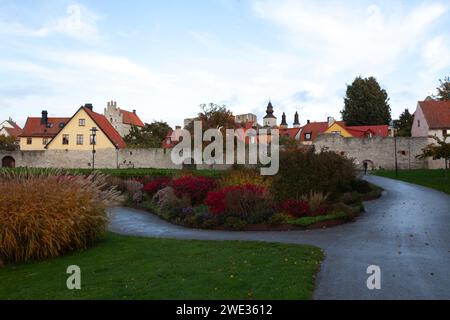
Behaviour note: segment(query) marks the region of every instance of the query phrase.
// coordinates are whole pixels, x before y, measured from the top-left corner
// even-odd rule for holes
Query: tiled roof
[[[285,136],[285,137],[289,137],[290,139],[294,140],[296,136],[301,129],[302,128],[285,128],[287,129],[280,128],[279,131],[280,137]]]
[[[144,127],[144,123],[141,120],[137,115],[136,113],[127,111],[125,110],[121,110],[121,112],[123,116],[123,123],[126,124],[142,127]]]
[[[41,117],[28,117],[25,125],[19,137],[55,137],[59,132],[62,128],[72,118],[58,118],[52,117],[48,118],[48,125],[41,124]]]
[[[14,128],[10,128],[6,127],[4,128],[8,134],[10,136],[15,137],[19,137],[21,135],[22,131],[22,129],[16,125]]]
[[[419,105],[423,112],[430,129],[450,129],[450,101],[439,101],[430,100],[426,101],[419,101]]]
[[[93,111],[88,108],[84,107],[81,108],[91,117],[98,126],[101,131],[105,134],[114,145],[121,149],[126,148],[126,144],[125,142],[120,135],[114,128],[108,120],[104,116]]]
[[[387,125],[375,125],[373,126],[354,126],[344,127],[352,136],[360,138],[360,137],[364,137],[370,131],[373,135],[383,137],[387,137],[389,134],[389,126]]]
[[[328,123],[329,122],[312,122],[308,124],[307,124],[302,128],[302,132],[300,137],[300,141],[313,141],[317,138],[319,134],[323,133],[329,128]],[[306,140],[304,135],[308,133],[312,134],[311,135],[311,139],[310,140]],[[341,126],[345,128],[345,123],[341,121],[339,121],[335,123],[337,123]]]

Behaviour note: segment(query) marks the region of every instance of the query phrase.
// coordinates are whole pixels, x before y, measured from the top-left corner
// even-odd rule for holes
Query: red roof
[[[374,125],[372,126],[356,126],[344,127],[352,136],[360,138],[364,137],[369,133],[370,133],[375,136],[386,137],[389,135],[389,126],[387,125]]]
[[[114,145],[121,149],[126,148],[126,144],[125,142],[120,135],[106,118],[106,117],[91,110],[91,109],[84,107],[81,108],[91,117],[98,126],[101,131],[106,135],[113,144]]]
[[[429,100],[427,101],[419,101],[419,105],[423,112],[427,122],[430,129],[450,129],[450,101],[439,101]]]
[[[307,124],[302,128],[302,132],[300,137],[300,141],[311,141],[315,140],[318,136],[319,134],[323,133],[329,128],[328,123],[329,122],[312,122],[308,124]],[[311,138],[310,140],[306,140],[305,138],[305,134],[309,134],[307,133],[311,134]],[[341,121],[336,122],[336,123],[345,128],[345,123]]]
[[[48,125],[41,124],[41,117],[28,117],[25,125],[19,137],[55,137],[59,132],[67,123],[71,118],[56,118],[52,117],[48,118]]]
[[[121,112],[123,116],[123,123],[140,127],[144,127],[144,124],[135,112],[130,112],[125,110],[121,110]]]
[[[4,128],[6,132],[7,132],[9,136],[18,138],[22,133],[22,129],[13,121],[9,120],[7,121],[12,127],[13,128],[5,127]]]
[[[300,129],[301,128],[279,128],[279,133],[280,137],[285,136],[285,137],[289,137],[290,139],[294,140]]]

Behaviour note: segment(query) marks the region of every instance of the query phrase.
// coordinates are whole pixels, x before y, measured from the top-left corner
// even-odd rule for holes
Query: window
[[[341,131],[332,131],[332,133],[337,135],[341,135]]]
[[[27,140],[27,144],[30,145],[32,144],[32,138],[28,137]]]
[[[42,143],[43,145],[47,145],[48,143],[48,138],[43,138]]]
[[[417,124],[419,128],[420,126],[420,120],[417,120]]]
[[[86,120],[84,119],[79,119],[79,126],[84,127],[86,124]]]
[[[92,135],[91,133],[90,138],[90,145],[96,145],[96,143],[97,137]]]
[[[447,129],[443,129],[442,131],[444,138],[448,133]]]
[[[69,143],[69,136],[68,134],[64,134],[62,140],[62,144],[64,145],[68,145]]]
[[[84,143],[84,136],[80,134],[77,135],[77,139],[76,142],[77,140],[77,145],[83,145]]]
[[[311,140],[312,138],[312,133],[305,133],[304,138],[305,136],[305,140]]]

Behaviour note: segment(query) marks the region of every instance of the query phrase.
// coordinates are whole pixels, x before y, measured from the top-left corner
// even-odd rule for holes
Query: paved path
[[[355,222],[328,229],[309,231],[271,232],[231,232],[188,229],[170,224],[153,215],[141,211],[124,208],[116,208],[112,210],[112,223],[109,230],[122,234],[181,239],[227,240],[252,240],[273,242],[313,244],[322,248],[327,253],[318,276],[315,299],[450,299],[450,196],[443,193],[419,186],[399,181],[368,175],[368,180],[386,189],[382,198],[365,204],[367,212]],[[369,265],[378,265],[381,269],[381,290],[368,290],[366,284],[367,277],[366,270]]]

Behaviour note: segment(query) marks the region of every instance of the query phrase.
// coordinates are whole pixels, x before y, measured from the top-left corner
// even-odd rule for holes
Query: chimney
[[[133,114],[137,115],[136,114],[136,110],[133,110]]]
[[[92,112],[93,110],[93,105],[90,103],[86,103],[84,107],[91,110]]]
[[[307,120],[307,124],[310,124],[310,120]]]
[[[41,121],[41,125],[43,125],[47,126],[48,122],[48,112],[45,110],[43,110],[41,114],[42,114]]]
[[[327,118],[328,126],[329,127],[331,126],[335,123],[335,119],[333,117],[329,117]]]

